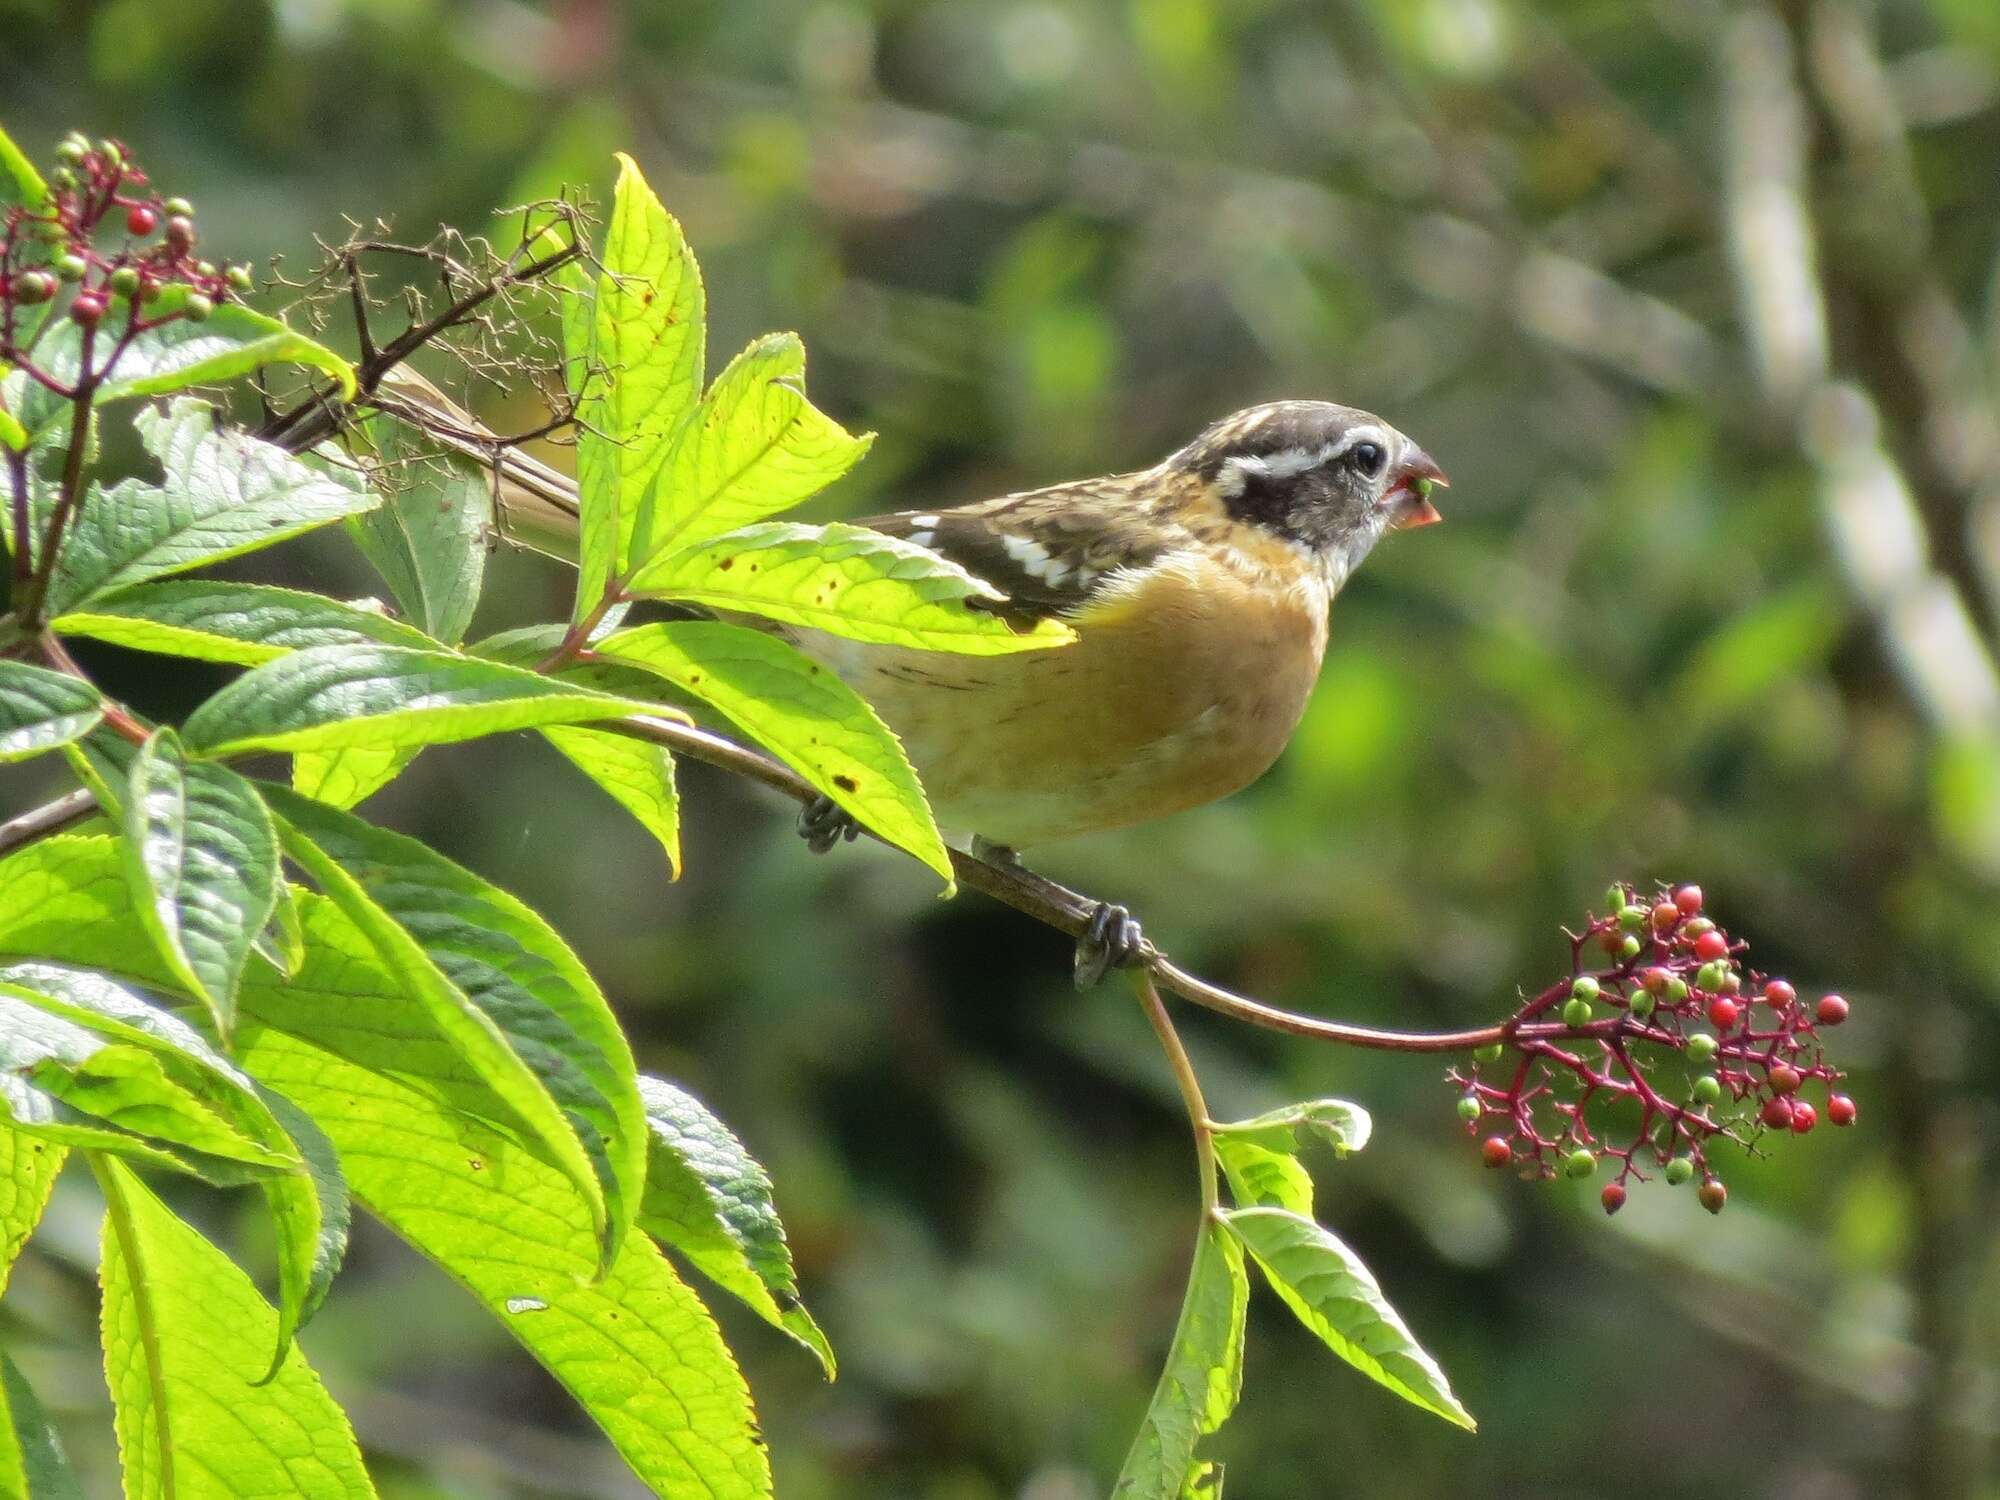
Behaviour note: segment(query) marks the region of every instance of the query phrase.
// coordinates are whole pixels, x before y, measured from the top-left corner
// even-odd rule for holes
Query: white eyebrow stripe
[[[927,530],[934,530],[941,524],[938,514],[914,514],[909,517],[909,523],[912,527]]]
[[[1267,455],[1235,457],[1225,460],[1219,482],[1230,497],[1240,495],[1252,474],[1269,479],[1292,478],[1323,466],[1361,442],[1372,442],[1386,451],[1392,446],[1385,430],[1371,424],[1357,424],[1338,439],[1315,448],[1289,447]]]

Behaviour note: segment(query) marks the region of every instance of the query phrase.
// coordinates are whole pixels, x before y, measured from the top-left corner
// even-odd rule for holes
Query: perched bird
[[[1438,521],[1427,491],[1447,480],[1434,459],[1401,433],[1365,411],[1318,401],[1283,401],[1250,408],[1218,421],[1154,467],[940,510],[899,512],[858,522],[941,553],[1003,592],[1002,611],[1027,620],[1055,616],[1075,630],[1074,643],[1049,650],[976,657],[870,644],[812,631],[790,632],[796,643],[865,696],[901,738],[943,828],[973,835],[988,855],[1160,817],[1221,798],[1259,777],[1279,755],[1299,721],[1322,664],[1331,599],[1386,532]],[[1090,982],[1138,947],[1138,928],[1120,907],[1100,910],[1079,959],[1079,982]],[[852,834],[843,814],[822,802],[807,807],[800,828],[816,849]]]
[[[1137,823],[1216,800],[1252,782],[1276,760],[1298,723],[1320,670],[1332,599],[1385,533],[1438,521],[1428,490],[1448,482],[1435,460],[1374,414],[1320,401],[1277,401],[1226,416],[1153,467],[944,509],[900,512],[858,522],[941,553],[1006,596],[991,607],[1023,622],[1056,617],[1076,633],[1070,645],[981,657],[882,645],[795,627],[775,627],[865,696],[901,738],[942,828],[969,836],[979,853],[1011,860],[1022,847]],[[507,535],[558,554],[575,532],[574,485],[522,455],[477,445],[478,425],[414,377],[382,403],[456,446],[499,463]],[[1140,929],[1123,907],[1103,906],[1078,950],[1078,983],[1090,983],[1140,949]],[[823,798],[801,813],[801,833],[820,851],[859,831],[844,812]]]

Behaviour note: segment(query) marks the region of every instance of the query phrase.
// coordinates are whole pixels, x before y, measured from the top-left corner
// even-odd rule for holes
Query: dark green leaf
[[[289,454],[246,433],[221,426],[212,407],[182,399],[163,411],[144,409],[134,418],[142,439],[163,466],[163,480],[157,485],[129,479],[107,489],[91,488],[77,513],[51,585],[50,604],[55,613],[67,612],[105,592],[259,549],[378,504],[378,498],[354,475],[338,470],[317,471]]]
[[[790,1250],[774,1204],[771,1180],[727,1126],[691,1094],[663,1080],[641,1076],[639,1084],[651,1137],[645,1194],[638,1221],[641,1229],[685,1256],[703,1274],[811,1350],[830,1381],[837,1370],[831,1346],[800,1300]]]
[[[102,702],[95,688],[77,677],[16,661],[0,661],[0,761],[24,760],[83,737],[102,720]]]
[[[366,430],[379,462],[370,470],[376,486],[388,496],[383,506],[347,522],[352,536],[386,582],[406,617],[436,640],[455,645],[462,640],[478,604],[493,528],[492,476],[471,460],[428,442],[417,428],[385,417],[371,422]]]
[[[56,1433],[17,1366],[0,1351],[0,1494],[15,1500],[83,1500],[82,1493]]]
[[[124,810],[128,870],[142,922],[179,982],[207,1007],[223,1037],[232,1030],[236,992],[254,940],[274,913],[280,876],[277,838],[268,812],[252,783],[220,764],[187,760],[172,729],[155,730],[132,765]]]

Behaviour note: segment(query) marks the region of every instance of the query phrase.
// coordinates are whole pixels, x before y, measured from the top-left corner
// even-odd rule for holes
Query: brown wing
[[[854,523],[911,541],[943,555],[1007,595],[1007,604],[991,606],[997,611],[1030,620],[1070,615],[1087,605],[1104,579],[1119,567],[1143,566],[1190,539],[1184,528],[1165,517],[1167,497],[1151,475],[1126,475],[1062,485],[943,510],[907,511],[862,519]]]

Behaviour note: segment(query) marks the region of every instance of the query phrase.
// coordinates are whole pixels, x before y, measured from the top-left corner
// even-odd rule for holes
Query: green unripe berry
[[[1461,1097],[1457,1105],[1457,1112],[1460,1118],[1467,1122],[1476,1121],[1484,1111],[1478,1098],[1470,1094]]]
[[[1664,1177],[1668,1184],[1674,1186],[1682,1185],[1689,1181],[1695,1173],[1692,1161],[1685,1157],[1675,1157],[1668,1162],[1664,1171]]]
[[[1562,1011],[1562,1017],[1564,1024],[1573,1028],[1580,1028],[1590,1023],[1593,1018],[1593,1010],[1589,1001],[1579,998],[1574,998],[1564,1004]]]
[[[63,256],[56,261],[56,273],[61,280],[72,283],[81,281],[88,271],[88,262],[81,256],[72,253]]]
[[[138,289],[140,279],[138,271],[134,267],[126,266],[118,269],[111,274],[108,283],[112,291],[118,295],[128,298]]]
[[[230,266],[226,274],[229,284],[238,291],[246,292],[252,289],[253,281],[248,266]]]
[[[1698,972],[1696,979],[1696,988],[1712,993],[1719,993],[1722,985],[1729,972],[1725,965],[1719,961],[1712,961],[1703,965]]]
[[[161,206],[167,215],[185,217],[193,215],[194,210],[189,201],[181,197],[167,198]]]
[[[1714,1075],[1703,1075],[1695,1080],[1692,1089],[1693,1097],[1703,1105],[1712,1105],[1720,1100],[1722,1093],[1722,1085]]]
[[[1707,1033],[1696,1033],[1688,1038],[1685,1048],[1685,1055],[1690,1061],[1698,1066],[1704,1065],[1715,1056],[1718,1046],[1717,1038]]]
[[[1596,1000],[1601,992],[1599,983],[1593,976],[1584,975],[1574,978],[1571,988],[1571,997],[1587,1002]]]
[[[1669,1004],[1676,1004],[1686,1001],[1690,988],[1678,974],[1669,977],[1665,990],[1665,996]]]
[[[1742,981],[1740,976],[1734,972],[1729,972],[1724,975],[1718,988],[1718,992],[1725,995],[1734,996],[1740,994],[1742,989]]]
[[[207,320],[214,310],[214,304],[211,298],[201,293],[193,293],[187,298],[183,309],[186,317],[192,322],[202,322]]]
[[[81,164],[87,154],[87,144],[72,138],[64,140],[57,148],[56,156],[63,164],[74,167]]]
[[[53,298],[58,289],[55,279],[46,272],[35,271],[23,274],[15,278],[12,284],[13,295],[16,302],[22,305],[37,305]]]
[[[1651,918],[1647,908],[1636,905],[1627,905],[1619,913],[1619,920],[1622,926],[1629,930],[1636,932],[1646,926]]]
[[[216,276],[218,268],[213,262],[206,260],[201,260],[196,263],[195,269],[197,274],[205,278],[212,278]]]
[[[1594,1154],[1586,1149],[1579,1149],[1570,1153],[1564,1160],[1563,1169],[1566,1175],[1574,1179],[1581,1179],[1589,1177],[1594,1174],[1597,1163]]]
[[[51,174],[50,182],[58,190],[71,190],[77,185],[77,178],[74,172],[66,167],[60,167]]]
[[[1497,1042],[1477,1048],[1473,1054],[1476,1061],[1487,1064],[1499,1061],[1504,1052],[1503,1046]]]
[[[1626,892],[1622,884],[1614,883],[1607,888],[1604,897],[1604,908],[1607,913],[1619,911],[1626,903]]]
[[[1708,932],[1715,930],[1715,922],[1705,917],[1698,917],[1685,923],[1681,929],[1681,935],[1691,942]]]
[[[1635,957],[1640,953],[1642,945],[1640,939],[1635,935],[1627,934],[1619,944],[1616,951],[1618,957],[1622,960],[1628,960]]]
[[[1634,991],[1629,1002],[1629,1014],[1636,1019],[1643,1020],[1653,1015],[1657,1001],[1651,992],[1642,989]]]

